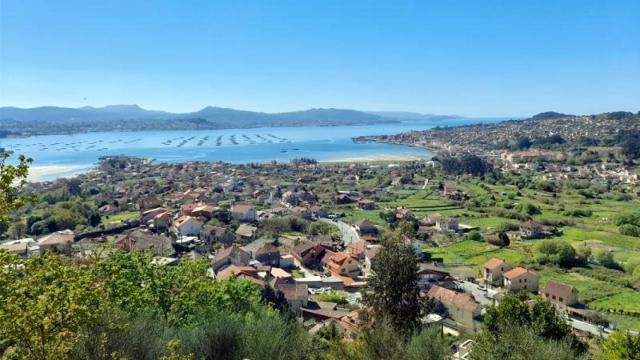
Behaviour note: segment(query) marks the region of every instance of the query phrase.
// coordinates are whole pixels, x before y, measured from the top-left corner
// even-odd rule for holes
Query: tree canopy
[[[22,155],[18,156],[18,164],[9,164],[10,152],[4,152],[0,151],[0,224],[6,224],[8,220],[8,215],[14,210],[22,206],[29,198],[21,193],[21,191],[27,184],[28,169],[33,160]]]

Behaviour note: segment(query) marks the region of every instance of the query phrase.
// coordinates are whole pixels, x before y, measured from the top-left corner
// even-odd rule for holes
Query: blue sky
[[[524,116],[547,110],[584,114],[618,110],[640,111],[640,1],[476,0],[364,1],[335,0],[246,1],[64,1],[0,0],[0,104],[27,107],[44,105],[75,106],[137,103],[146,108],[188,112],[209,105],[273,112],[320,107],[350,108],[372,110],[400,110],[472,116]]]

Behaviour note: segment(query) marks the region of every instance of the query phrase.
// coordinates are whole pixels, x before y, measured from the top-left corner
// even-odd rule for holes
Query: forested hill
[[[597,145],[601,143],[636,134],[640,131],[640,113],[625,112],[621,111],[591,115],[569,115],[552,112],[545,112],[524,120],[510,120],[493,124],[483,124],[452,127],[438,127],[423,131],[414,131],[393,135],[388,135],[356,138],[360,141],[374,141],[440,147],[453,147],[483,149],[508,149],[516,147],[518,142],[524,139],[533,142],[582,142],[587,145]]]
[[[160,130],[238,128],[286,126],[315,126],[360,125],[382,123],[392,123],[411,120],[402,116],[388,114],[386,115],[347,109],[312,109],[301,111],[274,113],[247,111],[208,106],[198,111],[186,113],[173,113],[162,111],[147,110],[135,105],[113,105],[100,108],[90,107],[75,108],[53,107],[22,108],[10,107],[0,107],[0,133],[6,136],[15,135],[55,134],[79,132],[121,130]],[[440,118],[440,116],[427,114],[420,118]]]

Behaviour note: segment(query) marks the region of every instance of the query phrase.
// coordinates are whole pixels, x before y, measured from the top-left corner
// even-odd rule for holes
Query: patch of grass
[[[518,264],[525,260],[525,255],[517,250],[506,248],[501,248],[481,242],[465,240],[441,247],[425,247],[424,251],[437,258],[443,258],[445,263],[468,265],[480,265],[493,257],[497,257],[502,258],[513,264]]]
[[[116,214],[108,216],[103,216],[101,219],[101,223],[105,224],[108,223],[119,221],[125,221],[137,219],[141,216],[138,212],[132,211],[134,212],[123,212]]]
[[[379,216],[380,210],[369,210],[371,211],[355,209],[355,210],[345,211],[346,217],[339,219],[346,223],[352,223],[356,221],[364,219],[369,221],[377,225],[384,226],[385,222]]]
[[[640,315],[640,291],[628,289],[617,294],[596,300],[590,303],[590,307],[600,310],[621,311],[627,314],[635,314]]]
[[[623,330],[627,330],[640,331],[640,316],[625,315],[612,313],[605,313],[604,316],[609,320],[613,322],[619,329]]]
[[[492,217],[487,217],[467,218],[461,219],[461,222],[468,225],[477,226],[482,230],[486,230],[490,228],[493,229],[498,229],[502,224],[507,223],[517,224],[517,221],[513,220],[506,219],[502,217],[490,216]]]
[[[577,227],[565,227],[562,229],[563,235],[559,238],[575,242],[579,242],[587,240],[597,240],[609,246],[635,250],[640,250],[640,238],[638,238],[622,235],[616,233],[604,231],[594,231]]]
[[[328,293],[317,294],[312,297],[317,301],[326,302],[331,302],[336,303],[340,305],[344,305],[348,303],[347,298],[344,296],[338,293],[334,292],[326,292]]]
[[[304,272],[303,272],[299,269],[295,268],[297,269],[294,269],[290,272],[293,278],[304,278],[305,276]]]

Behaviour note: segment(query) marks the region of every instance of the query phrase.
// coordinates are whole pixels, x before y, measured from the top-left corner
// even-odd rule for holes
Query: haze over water
[[[422,130],[438,126],[451,126],[455,125],[496,122],[504,119],[493,118],[489,119],[451,119],[435,121],[415,121],[398,123],[355,126],[308,127],[280,127],[237,129],[160,131],[81,133],[65,135],[52,135],[2,139],[0,146],[18,153],[34,158],[34,169],[50,168],[40,174],[39,179],[52,179],[94,167],[100,156],[113,155],[127,155],[154,159],[158,162],[219,161],[234,163],[262,162],[271,160],[284,161],[302,157],[313,158],[320,161],[338,161],[347,159],[416,158],[428,158],[431,152],[422,148],[373,143],[357,144],[352,141],[352,137],[364,135],[394,134],[411,130]]]

